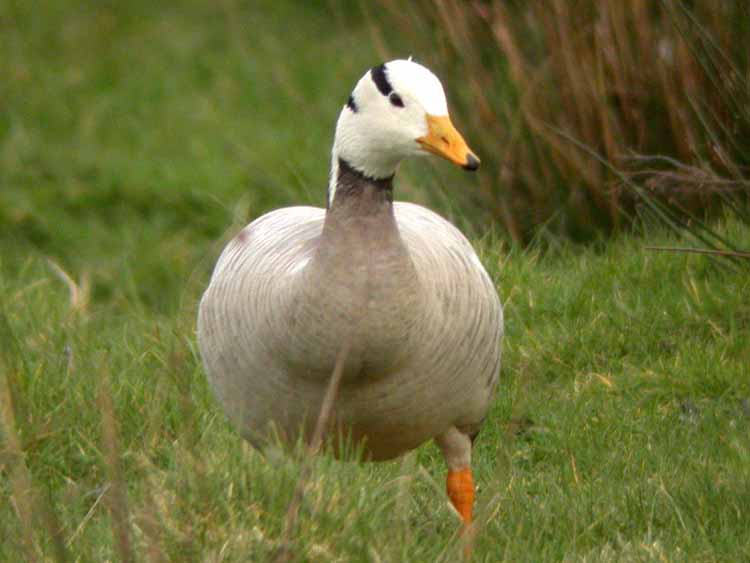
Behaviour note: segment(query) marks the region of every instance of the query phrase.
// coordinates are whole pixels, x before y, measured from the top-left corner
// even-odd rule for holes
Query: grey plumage
[[[231,420],[249,441],[260,446],[273,432],[294,441],[301,431],[309,438],[342,342],[348,338],[351,347],[334,413],[337,426],[364,443],[365,454],[372,459],[389,459],[455,428],[469,436],[477,431],[487,411],[498,376],[503,325],[502,309],[493,284],[466,238],[452,225],[426,208],[407,203],[391,203],[390,179],[374,181],[340,169],[336,199],[328,211],[310,207],[285,208],[266,214],[246,227],[228,244],[221,256],[200,305],[198,328],[200,351],[211,384]]]

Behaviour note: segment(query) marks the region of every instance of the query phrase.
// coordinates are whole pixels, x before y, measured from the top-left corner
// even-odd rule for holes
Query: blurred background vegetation
[[[34,252],[55,258],[65,270],[89,274],[95,299],[133,297],[161,310],[173,310],[177,303],[173,290],[207,251],[225,230],[280,205],[323,202],[334,122],[354,80],[377,59],[357,28],[337,24],[326,9],[310,4],[266,2],[183,2],[165,5],[145,1],[88,3],[51,1],[39,3],[13,2],[3,4],[0,97],[0,231],[5,267],[12,268]],[[207,273],[214,255],[208,256],[201,274]]]
[[[402,44],[427,55],[451,90],[450,98],[468,127],[468,135],[486,162],[478,191],[461,195],[460,207],[478,220],[499,224],[517,241],[527,241],[543,226],[547,231],[583,240],[631,225],[638,209],[644,207],[677,227],[726,205],[744,214],[750,187],[750,6],[744,2],[682,2],[639,0],[566,1],[552,0],[542,2],[498,1],[421,0],[407,4],[386,1],[389,21],[402,33]],[[666,203],[666,209],[652,209]]]
[[[116,287],[143,287],[142,272],[168,280],[205,253],[205,243],[219,239],[229,224],[241,224],[271,208],[296,203],[322,205],[335,118],[350,89],[364,70],[381,60],[412,55],[435,70],[446,85],[455,120],[484,163],[481,175],[464,175],[432,160],[405,164],[397,196],[431,205],[477,235],[492,229],[522,243],[550,234],[588,241],[631,226],[644,213],[703,238],[705,244],[732,248],[731,241],[717,239],[703,220],[721,207],[748,221],[750,138],[750,9],[746,2],[550,1],[543,2],[428,0],[406,3],[332,0],[326,4],[224,1],[217,3],[189,1],[166,5],[143,2],[8,2],[2,12],[2,65],[0,129],[0,232],[6,265],[33,248],[56,258],[68,269],[93,268],[95,295]],[[168,299],[155,286],[146,297],[152,305]],[[158,239],[162,253],[139,252]],[[121,264],[124,279],[111,278]]]

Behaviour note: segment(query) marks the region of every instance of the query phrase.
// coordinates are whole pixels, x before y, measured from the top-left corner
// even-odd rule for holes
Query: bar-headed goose
[[[262,216],[243,229],[224,249],[199,307],[198,335],[201,354],[210,383],[229,417],[245,438],[258,447],[271,437],[309,440],[338,356],[345,342],[348,350],[332,415],[336,428],[350,436],[372,461],[390,459],[434,438],[448,464],[447,490],[451,501],[467,524],[471,521],[474,493],[470,461],[473,441],[486,414],[498,376],[504,315],[494,286],[467,239],[449,222],[422,206],[393,201],[393,178],[402,158],[432,153],[468,170],[476,170],[480,163],[449,119],[444,91],[435,74],[411,60],[397,60],[372,68],[359,81],[338,118],[333,149],[327,208],[295,207],[280,209]]]

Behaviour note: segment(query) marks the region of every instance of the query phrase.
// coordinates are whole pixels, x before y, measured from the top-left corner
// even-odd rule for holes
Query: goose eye
[[[404,103],[402,99],[397,93],[394,92],[389,95],[389,99],[391,104],[397,107],[404,107]]]

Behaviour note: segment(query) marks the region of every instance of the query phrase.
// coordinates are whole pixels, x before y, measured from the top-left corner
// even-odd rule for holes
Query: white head
[[[469,170],[478,169],[479,161],[449,120],[445,94],[438,78],[427,68],[410,60],[394,60],[371,69],[359,80],[338,119],[333,150],[329,203],[333,200],[339,159],[345,160],[348,164],[368,177],[379,179],[392,176],[401,160],[409,156],[433,153]]]

